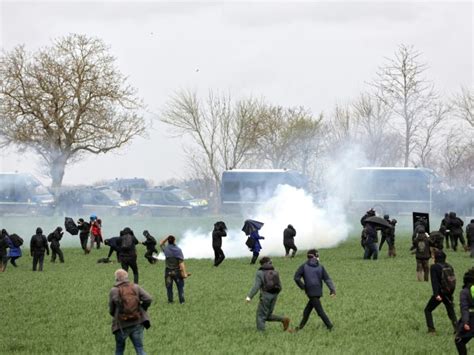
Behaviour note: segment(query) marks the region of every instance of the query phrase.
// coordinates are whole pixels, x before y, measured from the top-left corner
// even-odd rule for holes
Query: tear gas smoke
[[[283,239],[283,231],[289,223],[294,226],[297,232],[295,239],[295,243],[299,249],[322,248],[334,247],[348,237],[350,228],[342,209],[342,205],[333,201],[324,208],[317,207],[311,196],[302,189],[298,189],[287,185],[279,185],[273,196],[263,204],[258,206],[252,215],[247,215],[246,218],[254,219],[265,223],[259,234],[266,239],[261,241],[262,247],[261,255],[280,255],[284,254]],[[212,229],[206,230],[187,230],[179,242],[186,258],[214,258],[211,240]],[[227,231],[227,237],[223,239],[223,244],[222,248],[227,257],[241,257],[251,255],[245,244],[246,237],[240,229],[231,229]],[[244,221],[243,217],[242,226]]]

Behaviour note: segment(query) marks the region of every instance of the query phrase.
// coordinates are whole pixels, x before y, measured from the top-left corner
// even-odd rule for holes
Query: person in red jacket
[[[91,230],[90,228],[91,236],[91,241],[90,250],[93,249],[94,243],[98,244],[97,245],[97,249],[100,249],[100,245],[103,241],[101,229],[101,219],[98,219],[96,215],[94,215],[94,214],[90,216],[90,220]]]

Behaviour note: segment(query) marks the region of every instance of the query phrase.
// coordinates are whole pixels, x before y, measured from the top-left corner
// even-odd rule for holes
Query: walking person
[[[294,276],[294,280],[300,289],[305,291],[308,298],[308,301],[303,313],[303,317],[299,325],[296,329],[297,331],[303,329],[306,324],[313,308],[321,319],[329,331],[334,327],[333,326],[322,306],[320,299],[323,293],[323,280],[329,288],[331,297],[335,297],[336,293],[334,284],[323,266],[319,263],[319,252],[315,249],[310,249],[307,253],[307,261],[299,267]]]
[[[287,331],[291,320],[285,316],[274,315],[273,312],[277,301],[278,295],[282,288],[278,273],[273,267],[271,259],[268,257],[262,257],[260,261],[261,266],[257,271],[254,285],[246,298],[246,302],[250,303],[253,297],[260,291],[260,298],[256,313],[256,323],[258,331],[265,331],[265,322],[281,322],[283,326],[283,331]]]
[[[457,217],[455,212],[450,212],[448,218],[448,225],[447,227],[450,231],[452,245],[452,249],[457,252],[458,241],[460,242],[464,249],[465,249],[465,241],[463,235],[463,228],[462,228],[464,223],[463,220],[458,217]]]
[[[454,269],[446,261],[446,254],[442,251],[437,251],[435,254],[435,263],[430,268],[432,291],[432,295],[424,310],[427,327],[429,333],[436,333],[432,313],[442,302],[446,309],[448,316],[451,321],[454,330],[456,330],[456,318],[453,301],[453,295],[455,288],[455,278]]]
[[[89,239],[90,229],[91,228],[90,223],[86,222],[85,222],[83,218],[79,218],[78,223],[77,221],[77,226],[79,230],[79,235],[81,246],[84,252],[84,254],[88,254],[89,252],[87,245],[88,239]]]
[[[132,230],[128,226],[120,232],[120,236],[117,241],[117,245],[119,252],[119,259],[121,263],[121,268],[128,272],[129,267],[132,269],[134,277],[134,283],[137,284],[139,283],[139,274],[137,262],[137,258],[136,245],[139,243]]]
[[[251,264],[255,264],[259,256],[259,254],[262,248],[260,241],[265,239],[264,237],[259,235],[258,230],[254,230],[256,231],[252,231],[249,237],[249,238],[252,242],[252,244],[250,248],[250,250],[252,253],[252,257],[250,265]]]
[[[214,252],[215,257],[214,260],[214,266],[216,267],[220,265],[225,259],[225,255],[222,249],[222,238],[227,236],[226,232],[227,228],[223,221],[219,221],[214,224],[214,228],[212,234],[212,245]]]
[[[429,235],[425,233],[425,229],[422,225],[416,226],[416,235],[413,241],[413,245],[410,250],[412,250],[415,255],[416,259],[416,270],[417,280],[421,282],[423,280],[427,282],[429,281],[429,260],[431,257],[430,242],[428,237]]]
[[[157,245],[156,239],[147,231],[149,230],[144,230],[143,233],[146,239],[142,244],[146,247],[146,252],[144,256],[148,261],[150,264],[154,264],[158,261],[153,256],[153,254],[158,253],[158,250],[156,248],[156,243]]]
[[[160,246],[165,255],[165,270],[164,274],[167,293],[168,303],[174,303],[173,288],[173,283],[176,283],[180,305],[185,303],[184,292],[184,279],[191,275],[186,272],[184,264],[184,256],[181,249],[175,244],[176,238],[171,235],[160,241]]]
[[[142,288],[136,284],[129,283],[128,274],[124,269],[118,269],[115,273],[115,283],[109,293],[109,314],[113,317],[112,324],[112,332],[115,337],[115,341],[116,345],[115,354],[118,355],[124,354],[126,344],[126,340],[129,336],[138,355],[145,355],[143,340],[144,334],[144,329],[148,329],[151,325],[147,310],[152,302],[152,297]]]
[[[44,236],[42,230],[39,226],[36,230],[36,234],[31,237],[30,244],[30,253],[33,258],[33,271],[36,271],[39,263],[39,271],[43,271],[44,256],[45,252],[49,256],[50,252],[46,236]]]
[[[297,252],[297,248],[295,244],[294,239],[296,235],[296,231],[294,227],[290,224],[284,229],[283,236],[283,242],[285,250],[285,257],[288,257],[289,255],[290,250],[292,250],[291,258],[292,257],[293,258]]]
[[[8,256],[10,263],[15,267],[17,267],[16,260],[20,258],[22,255],[21,246],[23,243],[23,239],[19,236],[18,235],[13,233],[13,234],[9,235],[7,240],[8,242],[9,247]],[[8,235],[8,234],[5,230],[1,230],[3,234],[3,231]]]
[[[90,229],[91,241],[90,248],[88,249],[92,250],[95,242],[96,244],[97,249],[100,249],[100,245],[103,240],[102,235],[102,223],[101,219],[98,219],[96,215],[92,214],[90,217]]]
[[[47,239],[50,244],[50,246],[52,254],[51,258],[51,262],[55,263],[56,259],[57,255],[58,256],[61,263],[64,263],[64,258],[63,253],[60,247],[60,240],[61,240],[63,236],[64,231],[63,233],[62,227],[57,227],[53,232],[49,234]]]
[[[455,337],[455,343],[457,350],[460,355],[467,355],[467,350],[466,345],[474,336],[474,266],[464,274],[463,281],[463,288],[460,293],[460,301],[461,317],[457,325],[457,331]]]
[[[378,247],[377,243],[378,241],[377,232],[374,226],[370,223],[365,223],[363,234],[363,239],[362,243],[364,247],[364,260],[371,260],[369,259],[378,260]]]

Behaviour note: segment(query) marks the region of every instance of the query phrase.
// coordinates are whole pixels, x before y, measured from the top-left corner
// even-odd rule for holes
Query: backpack
[[[134,284],[126,283],[118,286],[119,292],[119,306],[118,319],[121,321],[132,321],[137,320],[141,317],[140,307],[140,303],[138,295],[134,288]]]
[[[16,248],[20,247],[23,243],[23,239],[19,236],[16,234],[11,234],[10,237],[10,239],[14,247]]]
[[[421,254],[425,252],[426,246],[428,242],[426,239],[419,239],[417,243],[417,251]]]
[[[282,288],[281,283],[278,272],[275,270],[265,270],[264,273],[264,281],[262,290],[266,292],[274,294],[278,294],[281,290]]]
[[[446,263],[442,265],[441,282],[441,292],[444,294],[448,295],[452,295],[454,292],[456,285],[456,278],[452,266]]]
[[[255,245],[255,240],[253,239],[254,238],[248,237],[245,243],[246,245],[249,249],[253,249]]]
[[[121,250],[126,251],[127,251],[132,249],[134,244],[132,235],[128,234],[124,234],[126,235],[122,236],[121,245]]]

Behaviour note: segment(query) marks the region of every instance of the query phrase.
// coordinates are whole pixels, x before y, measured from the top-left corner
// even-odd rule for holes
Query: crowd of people
[[[184,289],[185,279],[191,275],[186,271],[183,252],[176,244],[176,237],[169,235],[158,242],[147,230],[143,231],[144,241],[139,242],[131,228],[127,227],[120,231],[119,236],[106,239],[102,238],[102,221],[93,214],[87,222],[81,217],[76,225],[81,247],[87,255],[94,247],[100,249],[102,243],[109,247],[108,256],[98,261],[108,263],[114,252],[121,267],[115,273],[115,284],[109,295],[109,312],[113,318],[112,331],[115,337],[117,355],[124,352],[126,339],[130,338],[138,354],[144,354],[143,341],[144,329],[151,325],[147,310],[152,302],[151,296],[139,286],[139,272],[137,260],[137,245],[142,244],[147,249],[144,256],[151,265],[158,261],[158,245],[165,258],[164,278],[168,302],[174,303],[173,285],[177,287],[179,304],[185,303]],[[439,230],[428,233],[429,227],[422,218],[415,223],[411,249],[416,259],[417,280],[422,281],[431,281],[432,294],[424,310],[428,333],[436,333],[432,312],[443,302],[456,335],[455,342],[459,354],[466,354],[466,344],[474,335],[474,267],[467,271],[463,278],[463,288],[460,295],[461,319],[456,319],[453,300],[456,279],[453,267],[446,262],[444,242],[456,252],[458,242],[474,256],[474,219],[466,227],[466,244],[463,233],[463,221],[452,211],[442,220]],[[321,303],[323,283],[328,286],[331,298],[336,296],[336,287],[321,262],[318,250],[310,249],[306,255],[308,260],[295,271],[294,278],[296,285],[306,293],[308,300],[303,312],[303,316],[297,328],[290,328],[290,318],[273,313],[282,285],[279,275],[270,258],[266,256],[259,258],[260,266],[256,273],[254,285],[245,299],[249,303],[256,294],[260,293],[256,314],[256,323],[258,331],[265,331],[265,322],[281,322],[284,331],[297,332],[304,328],[313,308],[329,331],[334,327]],[[375,210],[370,209],[361,219],[362,227],[361,244],[364,249],[364,259],[376,259],[385,241],[388,246],[388,257],[395,257],[395,227],[398,222],[387,215],[376,220]],[[60,243],[64,233],[63,227],[57,227],[46,237],[39,226],[30,241],[30,253],[33,259],[32,271],[43,271],[45,253],[51,256],[51,262],[66,262]],[[4,271],[9,261],[16,268],[16,262],[22,255],[23,239],[15,234],[9,234],[4,228],[0,235],[0,271]],[[243,230],[248,237],[246,244],[252,253],[251,264],[256,264],[262,248],[259,230],[264,223],[251,220],[246,220]],[[227,227],[223,221],[217,221],[212,232],[212,247],[214,251],[214,267],[220,266],[226,257],[222,249],[222,238],[227,237]],[[286,257],[294,257],[298,249],[295,244],[296,230],[290,223],[283,231],[283,246]],[[128,280],[128,269],[133,271],[133,283]],[[381,235],[380,247],[377,240],[379,230]],[[430,259],[434,260],[433,265],[428,264]],[[66,222],[66,230],[70,231]]]

